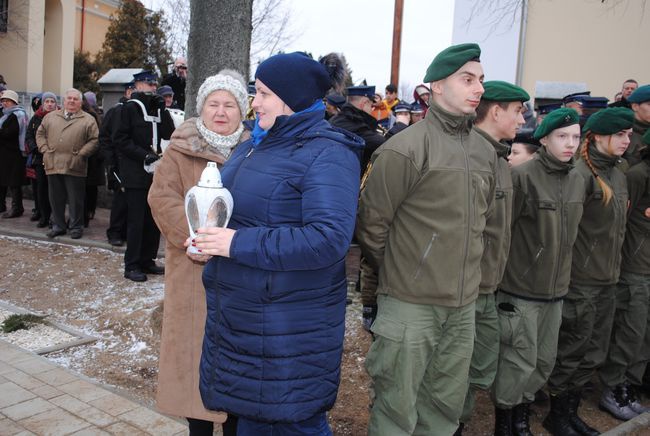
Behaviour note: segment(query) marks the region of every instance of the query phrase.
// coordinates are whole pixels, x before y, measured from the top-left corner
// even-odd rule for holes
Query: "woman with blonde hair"
[[[216,162],[220,166],[228,159],[238,144],[250,137],[241,123],[247,109],[247,90],[243,77],[235,71],[223,70],[216,75],[207,78],[198,90],[196,110],[199,116],[187,120],[176,129],[156,171],[148,198],[154,218],[166,241],[165,298],[160,352],[157,403],[157,408],[168,414],[186,417],[189,423],[190,435],[213,435],[213,422],[222,423],[226,417],[225,413],[208,410],[203,406],[199,391],[199,367],[206,315],[205,291],[201,279],[204,264],[211,256],[186,254],[185,241],[190,236],[184,210],[184,198],[187,191],[197,183],[208,161]],[[230,427],[224,425],[224,435],[235,434],[236,423],[229,418]]]

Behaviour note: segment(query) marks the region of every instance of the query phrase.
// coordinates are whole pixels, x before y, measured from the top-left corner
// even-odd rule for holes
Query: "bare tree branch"
[[[498,34],[506,33],[518,20],[524,2],[531,4],[539,0],[474,0],[474,2],[467,19],[464,23],[467,29],[473,24],[487,29],[486,37],[495,32]],[[646,4],[647,0],[600,0],[600,3],[608,5],[606,10],[614,12],[620,7],[624,7],[624,14],[630,5],[630,1],[636,2],[641,1],[641,9],[640,20],[642,20],[645,13]]]
[[[253,0],[252,37],[250,55],[251,65],[255,65],[259,62],[272,54],[285,48],[299,37],[300,33],[291,28],[291,12],[282,0]],[[166,11],[171,31],[168,37],[168,42],[176,56],[185,56],[187,52],[187,41],[189,33],[189,0],[164,0],[162,8]]]

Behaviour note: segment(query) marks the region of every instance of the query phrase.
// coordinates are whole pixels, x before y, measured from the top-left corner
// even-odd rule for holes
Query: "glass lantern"
[[[206,167],[203,171],[197,185],[191,188],[187,193],[185,197],[185,211],[188,223],[190,236],[193,240],[196,236],[196,229],[203,227],[226,227],[232,214],[233,208],[233,198],[229,191],[223,187],[220,173],[215,162],[208,162]],[[190,246],[188,249],[189,253],[199,254],[197,247]]]

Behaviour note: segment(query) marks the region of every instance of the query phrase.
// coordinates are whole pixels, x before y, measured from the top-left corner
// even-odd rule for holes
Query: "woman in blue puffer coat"
[[[238,435],[292,434],[331,435],[325,414],[335,402],[339,381],[345,322],[346,291],[345,258],[354,229],[359,185],[359,158],[363,148],[363,139],[332,127],[324,119],[325,109],[322,99],[332,83],[323,65],[300,52],[273,56],[260,64],[256,72],[256,96],[252,104],[257,116],[251,139],[238,147],[222,169],[222,180],[234,197],[234,211],[228,229],[203,228],[192,243],[205,254],[214,256],[206,266],[203,276],[207,300],[207,319],[200,370],[200,388],[204,404],[208,409],[221,410],[239,416]]]

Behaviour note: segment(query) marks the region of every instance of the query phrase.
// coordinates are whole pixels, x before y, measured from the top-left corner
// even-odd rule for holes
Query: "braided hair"
[[[585,162],[597,181],[603,192],[603,203],[606,207],[611,200],[613,193],[612,189],[599,174],[597,170],[591,161],[589,154],[589,146],[594,143],[595,139],[592,132],[588,131],[585,136],[581,145],[580,155]],[[611,141],[611,135],[608,140]]]

